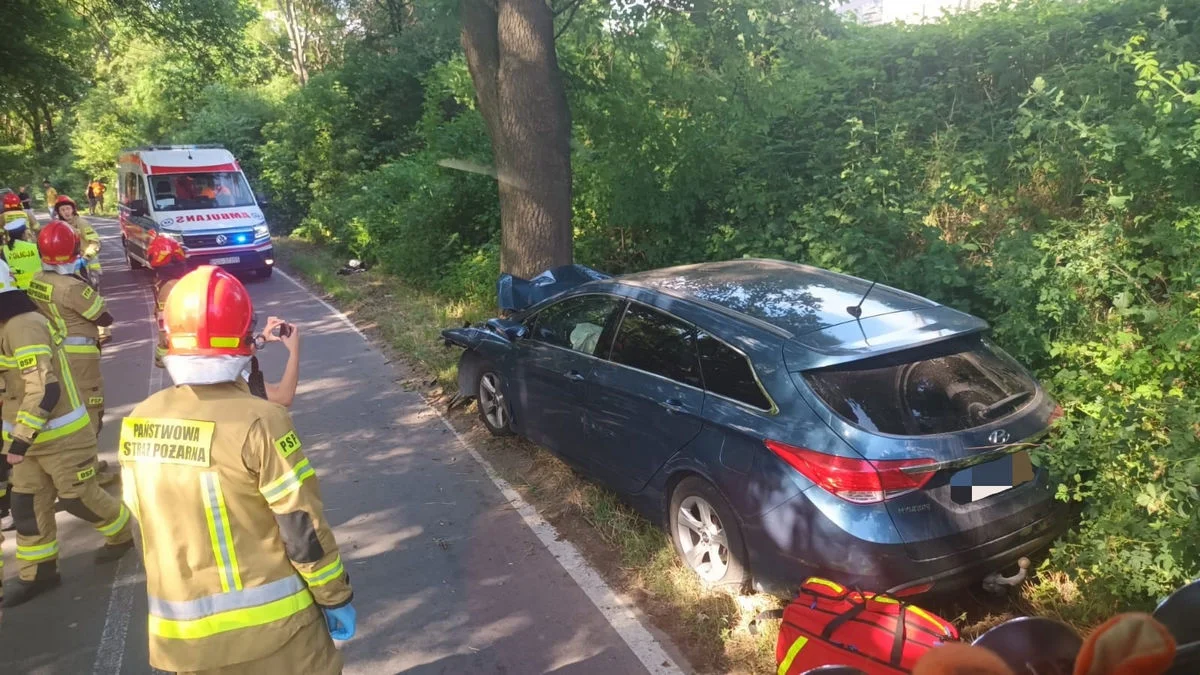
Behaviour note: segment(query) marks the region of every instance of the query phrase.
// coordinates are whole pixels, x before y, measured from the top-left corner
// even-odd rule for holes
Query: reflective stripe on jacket
[[[78,341],[64,344],[64,350],[71,354],[86,353],[100,354],[95,345],[100,333],[95,321],[107,310],[104,298],[91,286],[80,277],[44,270],[35,275],[30,285],[28,293],[61,336],[90,338],[91,349],[83,349]]]
[[[255,397],[234,383],[173,387],[151,396],[123,420],[118,454],[122,467],[124,500],[141,524],[149,600],[150,663],[156,668],[171,671],[206,670],[266,657],[309,622],[322,620],[317,607],[338,607],[350,601],[351,589],[336,541],[324,516],[314,468],[302,452],[301,444],[285,408]]]
[[[2,438],[6,449],[14,437],[29,441],[36,437],[27,453],[31,456],[95,445],[95,436],[90,427],[88,414],[81,400],[67,360],[54,338],[47,317],[31,311],[12,317],[0,327],[0,366],[5,387],[1,411],[3,422]],[[46,386],[55,382],[60,384],[61,394],[53,410],[47,411],[41,408]]]

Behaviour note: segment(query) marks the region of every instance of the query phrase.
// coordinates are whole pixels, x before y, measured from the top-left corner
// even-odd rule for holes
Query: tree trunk
[[[291,66],[299,84],[305,85],[309,79],[307,66],[306,49],[307,36],[305,29],[301,26],[294,0],[278,0],[278,6],[285,23],[291,55]]]
[[[570,136],[570,115],[554,48],[553,14],[544,0],[472,0],[461,0],[462,40],[480,108],[492,141],[501,210],[501,271],[527,278],[547,268],[572,262]]]

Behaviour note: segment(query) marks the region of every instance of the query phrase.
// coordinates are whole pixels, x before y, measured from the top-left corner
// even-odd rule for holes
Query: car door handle
[[[580,382],[584,381],[585,377],[577,371],[572,370],[563,374],[569,380],[573,382]]]
[[[684,412],[685,410],[682,402],[677,399],[667,399],[660,404],[670,413],[675,414]]]

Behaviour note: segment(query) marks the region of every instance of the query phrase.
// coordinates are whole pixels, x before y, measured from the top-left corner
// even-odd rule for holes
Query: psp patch
[[[211,466],[211,445],[216,423],[210,421],[139,418],[125,418],[122,422],[122,427],[119,448],[120,461],[154,462],[205,467]]]
[[[275,446],[280,455],[286,459],[292,454],[301,449],[301,441],[296,433],[293,429],[275,442]]]

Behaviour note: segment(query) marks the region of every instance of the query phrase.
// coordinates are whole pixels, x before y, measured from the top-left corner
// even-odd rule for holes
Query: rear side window
[[[697,337],[698,350],[701,362],[704,384],[707,391],[764,410],[769,410],[773,407],[755,378],[750,364],[746,357],[709,334],[700,331]]]
[[[623,301],[615,297],[602,295],[585,295],[563,300],[540,311],[533,319],[532,339],[553,345],[592,355],[596,354],[605,327],[610,317]]]
[[[698,388],[702,387],[700,368],[696,347],[696,333],[692,326],[651,308],[631,302],[622,320],[615,340],[610,358],[613,362],[629,366]]]
[[[849,363],[826,369],[805,372],[803,376],[818,396],[840,416],[867,430],[897,435],[918,436],[955,432],[984,425],[1013,413],[1034,397],[1038,385],[1013,359],[992,343],[977,336],[948,341],[927,347]]]
[[[135,202],[140,201],[145,199],[145,193],[143,189],[141,178],[138,174],[130,173],[122,175],[121,193],[122,203],[128,206],[132,206]]]

